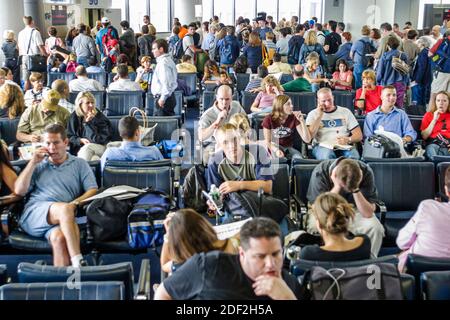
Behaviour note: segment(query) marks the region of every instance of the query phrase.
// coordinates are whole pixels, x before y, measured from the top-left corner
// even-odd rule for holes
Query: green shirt
[[[282,85],[283,89],[287,92],[312,92],[312,90],[311,85],[307,79],[303,78],[299,78]]]
[[[45,128],[48,124],[57,123],[67,127],[68,120],[70,116],[69,110],[59,106],[55,112],[51,111],[44,113],[41,108],[41,104],[38,105],[35,105],[26,109],[22,115],[19,122],[17,131],[27,134],[42,134]]]

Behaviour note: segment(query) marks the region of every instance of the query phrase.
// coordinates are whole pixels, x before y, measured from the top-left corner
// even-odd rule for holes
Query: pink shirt
[[[421,202],[415,214],[403,229],[401,229],[397,238],[397,244],[399,248],[406,251],[402,252],[399,257],[399,269],[403,271],[407,256],[410,253],[431,257],[444,258],[450,258],[450,203],[441,203],[434,200],[426,200]]]
[[[261,93],[260,91],[254,101],[258,103],[258,107],[259,109],[263,109],[267,108],[272,107],[273,102],[275,98],[275,95],[266,94],[268,93],[262,91]]]

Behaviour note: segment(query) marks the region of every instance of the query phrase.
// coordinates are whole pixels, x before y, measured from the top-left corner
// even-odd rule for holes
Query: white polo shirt
[[[18,37],[19,55],[35,55],[40,54],[39,46],[44,44],[40,33],[38,30],[27,26],[21,31],[19,33]],[[28,53],[27,50],[30,42],[30,47]],[[29,41],[31,37],[31,42]],[[31,30],[35,30],[34,32]]]

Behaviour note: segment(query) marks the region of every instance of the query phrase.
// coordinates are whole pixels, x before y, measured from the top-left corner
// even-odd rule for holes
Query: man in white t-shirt
[[[71,80],[69,84],[69,86],[70,92],[93,91],[104,91],[104,88],[102,84],[98,81],[94,79],[89,79],[87,75],[87,72],[85,67],[81,65],[80,65],[76,68],[76,72],[75,74],[77,78],[78,79]]]
[[[195,23],[191,23],[188,27],[188,32],[183,39],[183,50],[185,54],[190,56],[194,59],[196,51],[197,52],[201,52],[202,50],[197,48],[194,43],[194,39],[193,36],[195,33],[197,29],[197,27]]]
[[[27,64],[27,56],[36,55],[41,54],[39,55],[47,56],[44,43],[42,39],[41,34],[38,30],[34,28],[33,18],[30,16],[24,16],[23,21],[25,28],[19,32],[18,37],[18,41],[19,55],[22,56],[21,78],[25,83],[24,91],[28,90],[30,86],[28,79],[30,75]]]
[[[117,73],[119,77],[119,79],[113,82],[109,85],[108,90],[109,92],[114,91],[142,91],[142,90],[141,86],[137,83],[133,81],[130,80],[128,76],[128,66],[125,64],[119,64],[117,67]]]
[[[317,95],[318,107],[307,115],[306,123],[313,139],[313,157],[320,160],[333,159],[342,156],[358,160],[360,156],[354,144],[363,140],[363,134],[355,117],[349,109],[340,107],[334,105],[334,98],[331,89],[327,88],[323,88],[318,91]]]

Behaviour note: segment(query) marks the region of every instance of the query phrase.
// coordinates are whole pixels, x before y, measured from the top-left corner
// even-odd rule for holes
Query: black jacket
[[[102,145],[105,145],[111,141],[112,137],[112,127],[110,122],[108,118],[101,112],[98,109],[96,116],[88,123],[83,123],[83,117],[78,117],[75,111],[70,116],[68,126],[68,136],[70,143],[71,149],[71,153],[76,154],[82,146],[80,139],[83,138],[88,139],[90,142]]]

